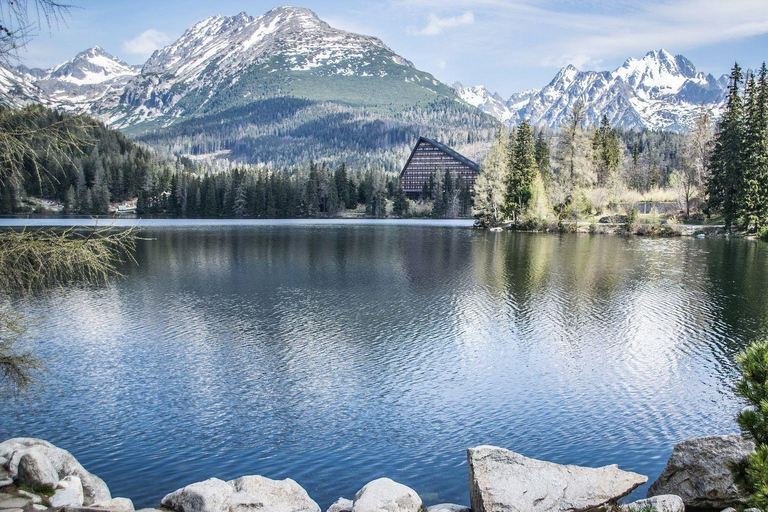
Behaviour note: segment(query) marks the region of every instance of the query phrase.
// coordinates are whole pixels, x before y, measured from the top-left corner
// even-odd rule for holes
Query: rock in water
[[[645,512],[649,510],[656,512],[685,512],[685,505],[683,501],[679,496],[673,495],[661,495],[641,500],[631,503],[623,505],[619,508],[623,512]]]
[[[680,496],[687,507],[709,509],[723,509],[727,507],[745,505],[747,501],[735,484],[729,465],[742,459],[754,450],[754,442],[739,434],[724,436],[714,436],[690,439],[677,444],[660,476],[650,487],[647,496],[651,497],[664,494],[674,494]]]
[[[211,478],[204,481],[194,483],[173,492],[165,496],[161,502],[162,506],[169,508],[178,512],[227,512],[229,509],[229,501],[234,491],[230,484],[217,478]]]
[[[353,512],[419,512],[422,506],[422,500],[414,490],[404,485],[398,483],[388,478],[381,478],[368,483],[356,493],[353,505]]]
[[[20,457],[18,464],[17,478],[20,483],[28,485],[32,487],[40,487],[55,488],[59,482],[59,476],[56,469],[42,450],[38,449],[32,449]]]
[[[300,485],[292,479],[274,480],[261,476],[244,476],[230,482],[237,494],[237,498],[243,500],[241,507],[231,507],[231,512],[235,512],[239,508],[252,508],[254,503],[262,505],[256,507],[273,512],[320,512],[320,508]]]
[[[7,468],[11,476],[18,478],[20,461],[25,455],[33,453],[37,456],[44,456],[56,471],[59,479],[69,476],[77,476],[82,483],[84,498],[84,505],[89,505],[98,502],[111,500],[111,493],[104,481],[89,472],[67,451],[59,448],[44,440],[32,438],[14,438],[0,443],[0,457],[8,459]]]
[[[615,465],[598,468],[590,468],[568,465],[562,465],[528,458],[508,450],[491,446],[479,446],[468,450],[471,507],[473,512],[529,512],[552,511],[584,511],[610,503],[628,494],[634,489],[647,481],[647,477],[634,473],[622,471]]]

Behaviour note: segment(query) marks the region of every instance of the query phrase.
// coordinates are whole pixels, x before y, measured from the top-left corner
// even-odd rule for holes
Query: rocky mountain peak
[[[79,53],[75,57],[48,70],[46,80],[58,80],[78,85],[99,84],[119,77],[135,75],[138,70],[112,55],[99,46],[95,46]]]

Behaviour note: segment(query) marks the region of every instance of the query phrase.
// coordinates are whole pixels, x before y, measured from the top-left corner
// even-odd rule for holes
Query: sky
[[[447,84],[483,85],[506,98],[513,93],[546,85],[563,65],[572,64],[583,70],[613,70],[630,57],[641,58],[647,51],[662,49],[688,57],[699,70],[718,76],[727,73],[736,60],[745,69],[755,68],[768,58],[768,0],[664,0],[642,1],[614,0],[392,0],[377,1],[357,0],[320,1],[308,0],[291,5],[310,8],[333,27],[378,37],[396,52]],[[131,64],[142,64],[153,50],[170,43],[196,22],[216,14],[233,15],[243,11],[255,17],[281,4],[260,0],[68,0],[74,6],[62,22],[42,27],[18,57],[26,66],[46,68],[69,59],[81,51],[97,45]]]

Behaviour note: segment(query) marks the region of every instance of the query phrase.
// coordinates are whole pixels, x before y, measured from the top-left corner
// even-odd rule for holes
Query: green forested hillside
[[[87,117],[73,117],[38,106],[31,106],[20,110],[0,109],[0,130],[6,133],[29,134],[30,152],[24,154],[18,180],[0,180],[0,213],[15,213],[20,211],[21,198],[26,195],[64,202],[67,213],[96,214],[107,213],[108,203],[136,198],[142,189],[155,183],[169,182],[172,172],[192,169],[192,164],[184,159],[174,160],[163,158],[131,141],[123,134]],[[64,147],[52,147],[45,133],[58,127],[72,143]]]

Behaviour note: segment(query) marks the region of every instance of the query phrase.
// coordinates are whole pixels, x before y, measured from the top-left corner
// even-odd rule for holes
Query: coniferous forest
[[[668,201],[678,201],[682,217],[694,215],[720,218],[727,225],[759,232],[768,216],[767,139],[768,89],[765,66],[755,73],[743,73],[737,64],[730,75],[731,84],[724,113],[717,121],[703,106],[694,126],[687,134],[648,130],[628,130],[611,127],[606,117],[597,127],[586,127],[579,103],[573,108],[568,122],[557,131],[540,129],[524,122],[510,130],[499,127],[473,193],[461,179],[456,180],[448,173],[436,173],[425,186],[418,202],[407,200],[391,165],[357,167],[325,160],[278,168],[245,166],[220,170],[203,163],[128,139],[125,135],[86,117],[79,117],[72,144],[67,150],[50,151],[43,140],[34,142],[37,154],[26,159],[20,181],[0,183],[0,213],[22,212],[24,197],[37,197],[62,203],[66,214],[106,214],[111,204],[135,200],[137,213],[194,217],[243,217],[276,218],[334,216],[349,210],[372,216],[418,216],[448,217],[476,215],[485,223],[511,222],[529,227],[628,211],[636,198],[654,195]],[[32,105],[21,110],[5,109],[0,120],[5,131],[33,126],[53,129],[69,115]]]

